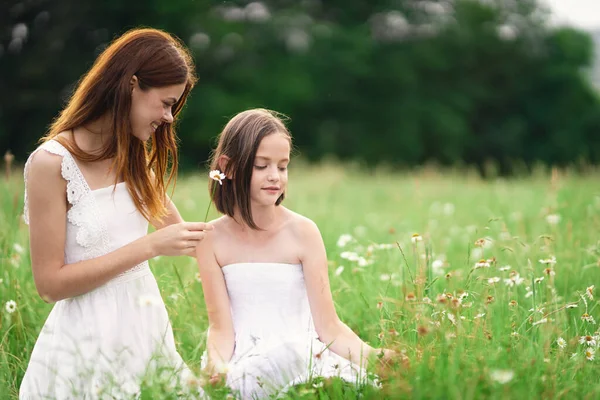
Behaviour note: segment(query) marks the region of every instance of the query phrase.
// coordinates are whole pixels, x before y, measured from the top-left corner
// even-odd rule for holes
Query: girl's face
[[[274,205],[282,193],[284,193],[287,187],[288,177],[288,172],[287,168],[290,160],[290,142],[288,138],[282,134],[278,133],[274,133],[263,138],[260,143],[256,154],[251,181],[251,203],[259,205]]]
[[[143,142],[147,141],[158,127],[165,123],[169,124],[173,122],[172,109],[173,105],[180,99],[185,89],[185,83],[169,86],[157,88],[150,88],[145,91],[141,90],[138,83],[137,78],[134,78],[132,96],[132,101],[130,115],[130,119],[133,135]]]

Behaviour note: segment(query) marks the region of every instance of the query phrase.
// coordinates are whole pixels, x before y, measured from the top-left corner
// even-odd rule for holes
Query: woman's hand
[[[181,255],[194,256],[196,248],[199,242],[204,239],[206,232],[213,229],[212,225],[202,222],[184,222],[173,224],[147,235],[151,243],[152,252],[154,257],[159,256],[179,256]]]

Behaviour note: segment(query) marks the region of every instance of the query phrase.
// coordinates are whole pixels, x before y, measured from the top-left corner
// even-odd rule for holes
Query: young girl
[[[168,159],[172,160],[169,181],[173,178],[177,167],[176,139],[172,124],[183,106],[196,80],[191,57],[182,45],[167,33],[152,29],[139,29],[128,32],[114,41],[99,57],[91,69],[79,84],[68,104],[42,140],[43,144],[30,156],[25,168],[25,219],[29,223],[32,269],[37,290],[45,301],[56,302],[41,331],[20,388],[20,399],[64,399],[129,398],[139,392],[140,378],[151,366],[167,365],[185,378],[189,372],[176,350],[171,326],[155,280],[146,261],[156,256],[193,255],[208,226],[202,223],[184,223],[176,208],[166,195],[164,178],[168,168]],[[147,235],[149,220],[157,230]]]
[[[338,318],[333,302],[329,284],[326,251],[318,228],[312,221],[282,206],[287,186],[291,144],[291,135],[277,114],[269,110],[257,109],[239,113],[223,129],[210,168],[222,170],[226,177],[222,183],[211,180],[209,189],[216,207],[224,216],[211,222],[215,229],[197,246],[197,256],[209,321],[209,330],[204,365],[213,382],[223,373],[227,384],[243,398],[264,397],[306,380],[311,376],[338,377],[354,382],[365,377],[362,367],[377,350],[366,344]]]

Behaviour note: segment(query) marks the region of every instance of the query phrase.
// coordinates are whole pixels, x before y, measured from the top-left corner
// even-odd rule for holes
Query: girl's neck
[[[278,228],[281,222],[281,212],[283,211],[281,206],[257,206],[251,205],[252,215],[254,222],[258,227],[260,229],[268,232]],[[242,230],[248,232],[253,230],[245,224],[239,217],[239,212],[236,211],[234,219],[242,226]]]

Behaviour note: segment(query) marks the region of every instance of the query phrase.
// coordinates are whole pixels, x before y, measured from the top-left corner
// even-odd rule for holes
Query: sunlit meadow
[[[486,398],[600,398],[600,307],[600,202],[599,171],[592,171],[583,176],[564,171],[539,169],[526,178],[482,180],[472,171],[445,171],[426,168],[408,173],[392,173],[385,170],[366,172],[357,167],[326,164],[316,167],[297,165],[291,170],[289,194],[283,205],[311,218],[319,225],[328,251],[329,274],[336,307],[342,320],[374,347],[392,347],[398,354],[395,364],[378,371],[382,387],[359,390],[332,382],[315,381],[289,392],[289,398],[452,398],[463,399]],[[17,173],[0,184],[0,245],[2,249],[0,283],[0,398],[15,399],[35,340],[51,307],[37,296],[30,269],[26,226],[21,222],[23,181]],[[204,349],[207,320],[195,259],[161,257],[150,261],[171,318],[180,354],[196,372],[199,368],[200,357]],[[186,220],[203,220],[208,205],[207,174],[181,176],[174,193],[175,202]],[[174,398],[178,395],[156,384],[145,391],[142,398]],[[209,216],[217,217],[213,207]]]

